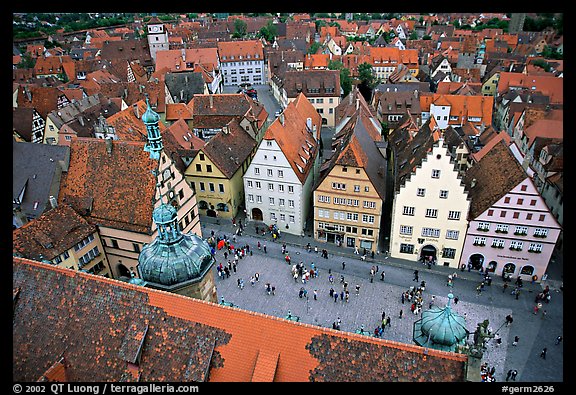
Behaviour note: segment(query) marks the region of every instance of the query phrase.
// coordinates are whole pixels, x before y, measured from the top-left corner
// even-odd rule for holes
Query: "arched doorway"
[[[126,266],[121,263],[117,265],[117,267],[120,277],[124,277],[131,278],[132,276],[130,271]]]
[[[502,273],[503,278],[506,279],[510,279],[514,273],[516,269],[516,265],[512,263],[506,263],[503,268]]]
[[[497,262],[495,261],[490,261],[487,266],[486,270],[489,272],[495,272],[497,266]]]
[[[208,209],[208,203],[205,201],[204,200],[200,200],[199,202],[198,200],[198,207],[200,210],[204,210]]]
[[[261,209],[255,207],[255,208],[252,209],[252,219],[255,221],[263,221],[263,215]]]
[[[435,262],[437,257],[436,254],[437,254],[437,250],[434,246],[430,245],[426,245],[421,248],[420,256],[420,260],[424,262]]]
[[[216,211],[212,209],[208,209],[206,213],[207,216],[212,217],[216,217]]]
[[[530,265],[524,265],[520,270],[520,275],[526,275],[531,277],[534,275],[535,271],[534,267]]]
[[[473,270],[479,270],[483,267],[484,257],[480,254],[474,254],[472,255],[471,255],[468,262],[471,266]]]

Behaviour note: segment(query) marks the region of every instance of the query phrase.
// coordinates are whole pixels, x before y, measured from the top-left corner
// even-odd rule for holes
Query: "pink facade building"
[[[545,273],[562,228],[552,214],[532,181],[515,158],[506,144],[502,141],[497,144],[477,163],[467,173],[464,180],[469,190],[469,196],[472,200],[469,213],[469,225],[460,262],[466,268],[473,270],[486,270],[496,275],[540,281]]]

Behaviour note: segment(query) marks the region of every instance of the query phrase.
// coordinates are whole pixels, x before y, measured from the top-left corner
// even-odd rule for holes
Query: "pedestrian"
[[[258,282],[259,280],[259,274],[257,271],[254,275],[255,281]]]
[[[386,318],[386,324],[387,326],[391,326],[391,317],[389,316],[387,317]]]
[[[371,257],[373,260],[375,255],[373,249],[371,252]]]
[[[415,270],[414,272],[414,276],[413,281],[414,281],[418,282],[419,280],[418,276],[419,274],[418,270]]]
[[[359,295],[360,287],[360,286],[358,283],[355,288],[356,293],[354,294]]]
[[[539,303],[534,306],[534,310],[535,311],[532,313],[536,315],[542,306],[542,305],[543,304]]]
[[[332,288],[330,288],[329,293],[330,297],[332,298],[334,294],[334,289]]]
[[[402,319],[403,314],[403,310],[401,309],[399,313],[399,319]]]
[[[508,287],[508,283],[506,281],[503,285],[503,291],[502,289],[503,294],[507,289]]]
[[[512,325],[513,319],[512,314],[511,316],[510,314],[506,316],[506,325],[509,326],[510,326],[511,323]]]
[[[518,372],[516,371],[518,370],[513,370],[511,375],[511,379],[514,381],[516,381],[516,377]]]
[[[318,253],[318,248],[316,245],[314,248],[314,252],[317,253]]]
[[[460,298],[456,297],[454,299],[454,304],[456,305],[458,303],[459,299]]]
[[[259,240],[257,243],[257,246],[258,250],[261,250],[261,244]]]
[[[405,302],[405,294],[404,291],[401,295],[401,301],[403,305]]]
[[[481,285],[478,285],[476,289],[477,293],[477,295],[480,295],[482,291],[482,289]]]
[[[349,301],[349,292],[347,291],[345,291],[345,300],[347,304]]]
[[[340,294],[340,300],[343,301],[344,299],[344,291],[341,291]]]
[[[329,281],[332,285],[334,281],[332,274],[330,274],[329,277]]]
[[[545,318],[547,314],[547,310],[545,308],[542,312],[541,317],[541,319],[545,319]]]
[[[385,272],[383,271],[382,270],[381,274],[380,278],[381,276],[381,281],[384,281],[385,277]]]
[[[263,246],[263,250],[266,254],[267,252],[266,245],[264,242]]]
[[[519,289],[516,289],[515,298],[517,300],[519,299],[520,291]]]
[[[434,304],[435,298],[435,296],[433,295],[429,303],[429,309],[431,309]]]
[[[511,369],[507,372],[506,381],[509,381],[510,377],[511,378],[513,370]]]
[[[540,357],[544,359],[546,359],[547,348],[545,347],[544,347],[540,354]]]
[[[517,346],[517,345],[519,341],[519,337],[517,336],[516,336],[515,335],[514,340],[512,344],[512,346]]]
[[[346,265],[344,261],[342,263],[342,270],[346,269],[345,268],[345,264]]]
[[[316,288],[313,292],[314,301],[315,300],[317,300],[317,290]]]
[[[232,265],[233,271],[235,274],[237,271],[237,265],[235,261]]]
[[[382,320],[384,320],[386,315],[385,312],[386,311],[383,311],[381,316]]]
[[[275,286],[272,285],[271,288],[272,295],[275,295]]]
[[[560,343],[563,339],[563,337],[562,336],[558,336],[556,339],[555,345],[556,343],[556,345],[560,344]]]

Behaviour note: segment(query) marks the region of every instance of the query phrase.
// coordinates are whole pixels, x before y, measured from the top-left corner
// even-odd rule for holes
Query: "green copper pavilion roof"
[[[141,118],[144,123],[147,124],[154,124],[158,122],[160,118],[159,114],[154,111],[150,106],[148,98],[146,98],[147,109],[144,113]]]
[[[422,313],[422,318],[414,323],[414,329],[413,338],[416,344],[423,346],[445,351],[455,351],[456,346],[465,342],[468,336],[469,332],[466,328],[466,323],[463,317],[453,312],[450,307],[450,303],[454,296],[450,293],[448,296],[448,302],[445,308],[434,306]]]
[[[210,269],[215,260],[211,253],[211,249],[207,242],[195,234],[182,234],[179,229],[176,209],[170,205],[163,203],[153,211],[153,218],[158,228],[158,235],[154,241],[143,247],[138,259],[138,268],[141,278],[148,283],[157,284],[168,286],[200,278]]]

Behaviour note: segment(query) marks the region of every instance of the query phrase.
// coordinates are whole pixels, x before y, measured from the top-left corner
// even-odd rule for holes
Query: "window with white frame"
[[[438,210],[436,209],[426,209],[426,213],[425,216],[429,218],[437,218]]]
[[[256,199],[257,203],[262,203],[262,196],[258,195],[257,194]]]
[[[447,230],[446,233],[446,239],[448,239],[457,240],[459,237],[459,231],[457,230]]]
[[[354,185],[354,192],[360,192],[360,185]]]
[[[374,209],[376,206],[376,202],[366,201],[363,202],[363,207],[365,208]]]
[[[274,191],[274,184],[272,183],[268,183],[268,190],[270,191]]]
[[[499,248],[505,247],[504,246],[504,242],[506,242],[502,239],[493,239],[492,243],[492,247]]]
[[[295,221],[295,216],[293,215],[289,215],[289,221],[290,223],[294,223]]]
[[[400,253],[413,254],[414,250],[414,245],[410,244],[401,243],[400,246]]]
[[[413,229],[413,227],[411,226],[401,225],[400,228],[400,234],[405,235],[412,235]]]
[[[279,198],[279,206],[285,206],[285,199],[281,198]]]
[[[496,230],[494,230],[498,233],[507,233],[508,231],[509,226],[504,224],[497,224],[496,226]]]
[[[249,180],[247,182],[247,187],[249,188],[253,188],[253,181]]]
[[[547,237],[548,233],[548,229],[538,228],[537,227],[534,231],[534,236],[537,237]]]
[[[542,244],[538,243],[530,243],[528,251],[531,252],[542,252],[543,246]]]
[[[288,200],[289,204],[290,209],[291,208],[294,208],[294,200]]]
[[[267,175],[270,177],[274,176],[273,175],[273,170],[271,169],[267,169]]]
[[[255,181],[256,190],[257,189],[261,189],[261,182],[259,181]]]
[[[288,193],[294,193],[294,187],[290,185],[288,187]]]
[[[279,178],[283,178],[283,170],[278,170],[278,176]]]
[[[274,205],[275,200],[274,197],[269,197],[269,203],[270,205]]]
[[[447,199],[448,197],[448,190],[440,190],[440,192],[439,197],[443,199]]]
[[[490,228],[490,223],[484,222],[479,222],[478,225],[477,230],[479,230],[488,231]]]
[[[452,259],[456,257],[456,249],[450,248],[444,248],[443,251],[442,256],[443,258]]]
[[[486,243],[486,239],[485,237],[481,237],[477,236],[475,237],[474,238],[473,245],[482,246],[484,246]]]
[[[517,235],[527,235],[528,233],[528,227],[524,226],[516,226],[514,234]]]
[[[248,197],[248,201],[250,202],[254,202],[254,196],[253,194],[249,194]]]
[[[320,195],[318,195],[318,201],[321,202],[326,203],[330,203],[330,196]]]
[[[414,216],[414,214],[415,208],[412,206],[404,206],[403,209],[403,215],[407,215]]]
[[[423,227],[421,233],[422,237],[432,237],[436,238],[440,237],[440,229],[431,228]]]
[[[284,192],[284,186],[283,184],[279,184],[278,187],[278,191],[280,192]]]
[[[417,196],[422,197],[426,196],[425,195],[425,188],[417,188]]]
[[[260,168],[256,167],[254,169],[254,174],[256,175],[260,175]]]
[[[332,183],[332,187],[333,189],[342,190],[346,190],[346,185],[342,183],[338,183],[334,182]]]
[[[449,211],[448,215],[448,219],[451,220],[459,220],[461,215],[461,212],[459,211]]]
[[[270,212],[270,219],[274,221],[276,220],[276,213],[272,212],[271,214]]]
[[[510,249],[517,250],[522,250],[523,244],[523,242],[519,241],[511,241],[510,244]]]
[[[280,221],[285,222],[285,214],[280,214]]]
[[[440,176],[440,170],[438,169],[433,169],[432,172],[432,178],[439,178]]]
[[[362,222],[369,223],[374,223],[375,217],[376,216],[364,214],[362,216]]]

